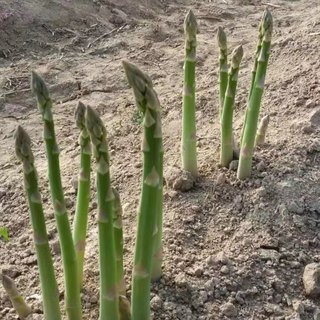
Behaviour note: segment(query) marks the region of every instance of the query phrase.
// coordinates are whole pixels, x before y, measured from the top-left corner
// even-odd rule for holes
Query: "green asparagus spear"
[[[17,156],[22,163],[23,167],[25,185],[25,189],[27,196],[29,205],[34,236],[34,240],[38,263],[43,300],[44,315],[47,320],[61,320],[59,302],[59,295],[53,265],[47,234],[41,198],[39,191],[36,169],[34,165],[34,159],[31,147],[31,142],[30,138],[24,129],[19,125],[15,134],[15,147]]]
[[[232,59],[230,68],[228,76],[228,81],[222,114],[221,121],[221,143],[220,164],[225,167],[228,167],[230,163],[233,159],[233,118],[234,104],[236,92],[238,78],[239,68],[243,55],[243,50],[242,46],[238,46],[232,53]]]
[[[139,207],[137,237],[135,247],[135,252],[133,276],[132,291],[132,320],[150,320],[150,289],[152,266],[153,262],[152,257],[154,253],[156,236],[159,231],[160,226],[156,224],[163,220],[159,218],[159,207],[163,198],[159,196],[159,188],[162,188],[162,153],[163,153],[160,108],[160,104],[156,93],[153,88],[152,82],[150,78],[134,65],[127,62],[123,62],[124,67],[129,84],[133,89],[136,100],[137,107],[143,112],[144,118],[143,122],[144,130],[142,149],[144,155],[143,168],[143,182]]]
[[[9,297],[12,304],[20,319],[24,319],[29,315],[33,313],[31,307],[27,305],[24,299],[20,294],[18,291],[14,282],[11,278],[3,274],[1,277],[3,286]],[[57,317],[55,318],[50,317],[52,318],[46,318],[49,319],[61,319]]]
[[[182,113],[182,140],[181,144],[182,164],[183,169],[196,176],[198,175],[197,160],[196,133],[196,118],[195,113],[196,109],[195,102],[195,85],[196,53],[196,35],[198,30],[196,18],[192,11],[190,10],[187,15],[184,22],[185,40],[185,51],[184,74],[183,108]]]
[[[264,15],[261,28],[262,36],[262,43],[260,53],[258,59],[257,71],[256,72],[255,79],[251,95],[249,100],[247,112],[247,116],[241,148],[240,157],[237,175],[238,179],[244,179],[250,176],[251,173],[252,161],[256,133],[259,114],[262,97],[264,89],[268,61],[270,53],[270,49],[273,25],[272,15],[268,9],[267,9]]]
[[[100,256],[99,262],[100,264],[100,320],[119,320],[119,297],[117,277],[116,251],[114,229],[113,223],[114,217],[113,211],[114,209],[114,195],[111,186],[109,156],[107,141],[107,134],[106,129],[101,119],[95,111],[91,108],[87,106],[86,117],[86,126],[90,136],[97,164],[96,175],[96,181],[98,205],[99,212],[98,219],[99,244]]]
[[[39,75],[34,72],[32,74],[32,89],[37,99],[38,107],[43,119],[44,127],[44,138],[46,146],[46,150],[48,163],[48,172],[50,189],[57,225],[61,249],[64,273],[66,310],[69,320],[78,320],[82,319],[82,315],[80,295],[80,285],[78,279],[78,275],[76,255],[66,208],[60,173],[59,152],[58,146],[56,141],[53,117],[52,112],[52,102],[49,96],[48,90],[44,82]]]
[[[254,58],[254,65],[252,71],[252,75],[251,80],[250,89],[248,97],[248,101],[249,103],[250,99],[254,85],[255,78],[258,64],[258,59],[260,54],[262,43],[263,35],[262,30],[262,26],[264,18],[264,16],[266,13],[265,11],[262,19],[259,25],[258,41]],[[245,114],[244,123],[242,129],[240,140],[240,145],[241,147],[244,132],[246,120],[247,118],[247,108]]]
[[[80,146],[80,172],[78,182],[78,188],[76,210],[73,229],[73,239],[77,258],[78,272],[78,278],[81,288],[83,283],[83,269],[85,249],[88,216],[88,212],[90,197],[90,180],[91,158],[91,148],[90,137],[85,126],[85,107],[83,103],[79,102],[75,113],[75,117],[77,126],[80,130],[79,142]]]

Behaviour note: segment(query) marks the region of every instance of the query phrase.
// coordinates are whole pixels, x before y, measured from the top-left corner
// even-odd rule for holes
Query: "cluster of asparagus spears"
[[[83,283],[84,257],[90,196],[91,163],[92,153],[96,163],[96,184],[98,208],[98,227],[100,286],[100,320],[150,320],[150,285],[152,279],[157,279],[161,276],[162,254],[163,168],[163,148],[160,103],[150,78],[136,66],[128,62],[122,62],[129,84],[133,90],[138,109],[143,115],[143,126],[144,130],[142,142],[143,160],[143,171],[141,196],[138,213],[138,222],[132,279],[131,307],[126,295],[126,284],[124,279],[123,252],[122,211],[119,193],[112,185],[110,174],[110,160],[107,141],[107,131],[99,115],[90,107],[79,102],[75,114],[76,124],[80,131],[79,141],[80,149],[80,166],[75,217],[71,228],[66,208],[60,173],[59,150],[56,138],[52,110],[52,104],[47,87],[39,75],[32,72],[32,90],[35,95],[44,126],[44,136],[48,165],[48,178],[61,249],[64,274],[65,311],[69,320],[82,320],[82,314],[80,293]],[[48,239],[44,214],[30,137],[22,127],[18,126],[15,135],[15,146],[17,155],[23,165],[25,188],[30,210],[43,299],[43,309],[46,320],[58,320],[62,318],[59,299],[59,294]],[[237,176],[240,180],[250,176],[254,146],[264,143],[269,116],[263,117],[257,132],[257,126],[269,55],[272,30],[272,17],[270,12],[266,9],[259,28],[259,39],[256,51],[245,121],[240,142],[240,156]],[[185,53],[181,148],[183,169],[196,176],[198,175],[197,159],[195,105],[196,35],[198,31],[196,18],[190,9],[185,19],[184,28],[186,37],[185,44]],[[228,167],[236,154],[233,129],[233,115],[239,69],[243,54],[242,46],[236,47],[232,53],[230,66],[228,71],[228,54],[227,37],[222,28],[218,28],[217,38],[220,52],[219,61],[219,115],[221,127],[221,144],[220,165]],[[32,312],[17,290],[12,279],[3,274],[2,281],[16,310],[22,319]]]
[[[269,121],[269,116],[265,116],[261,122],[257,133],[257,129],[260,109],[270,52],[270,48],[273,25],[272,16],[267,8],[259,25],[259,34],[252,73],[252,77],[244,123],[240,141],[240,153],[237,177],[242,180],[249,177],[251,173],[252,161],[255,145],[260,145],[264,143],[266,131]],[[230,66],[228,71],[228,52],[227,37],[223,29],[219,26],[217,34],[219,53],[219,114],[221,129],[221,140],[220,163],[222,167],[229,167],[230,162],[234,159],[238,152],[235,141],[233,129],[233,117],[238,78],[240,65],[243,55],[243,49],[241,45],[237,47],[232,51]],[[192,11],[189,11],[186,17],[184,25],[185,35],[185,53],[184,76],[182,136],[181,151],[182,149],[182,168],[196,176],[198,173],[197,164],[195,106],[195,78],[197,21]]]
[[[73,228],[71,228],[66,208],[60,173],[59,150],[56,138],[52,110],[52,104],[47,87],[38,74],[32,73],[32,89],[35,94],[44,125],[44,136],[48,165],[48,175],[52,202],[54,209],[61,249],[64,274],[65,302],[66,313],[69,320],[82,320],[80,292],[83,282],[84,257],[90,195],[90,175],[92,150],[96,163],[96,183],[98,210],[98,221],[100,288],[100,320],[150,320],[150,283],[161,276],[162,247],[163,154],[160,104],[150,78],[134,65],[128,62],[122,62],[129,84],[133,89],[137,106],[144,116],[143,126],[144,130],[142,145],[144,169],[140,204],[138,214],[138,223],[132,284],[131,309],[129,301],[126,296],[126,286],[124,278],[123,255],[122,210],[119,193],[111,185],[110,168],[106,129],[99,115],[90,107],[79,102],[75,114],[76,124],[80,131],[79,141],[81,154],[76,209]],[[46,320],[58,320],[62,318],[59,302],[59,294],[47,234],[45,220],[30,137],[22,127],[18,126],[15,135],[15,147],[17,156],[23,165],[25,187],[30,210],[43,299],[43,312]],[[3,284],[19,314],[22,318],[31,312],[18,292],[11,278],[3,275]]]

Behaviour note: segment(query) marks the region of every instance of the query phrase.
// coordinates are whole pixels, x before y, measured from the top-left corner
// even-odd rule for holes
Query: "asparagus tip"
[[[198,31],[198,27],[196,18],[192,10],[190,9],[185,18],[184,25],[185,32],[188,36],[192,36],[194,37]]]
[[[234,49],[232,53],[232,67],[235,68],[239,68],[239,66],[243,57],[243,49],[242,45],[240,45]]]
[[[92,128],[94,124],[102,122],[98,114],[94,109],[87,105],[86,110],[85,116],[86,124],[87,125],[89,132],[91,127]]]
[[[31,155],[31,140],[28,134],[23,128],[22,126],[18,125],[14,135],[15,141],[15,145],[16,153],[19,159],[21,159],[21,160]]]
[[[77,127],[81,130],[85,127],[85,116],[86,108],[84,104],[80,101],[79,101],[76,108],[75,113],[75,118]]]
[[[150,77],[141,70],[136,65],[124,60],[122,62],[126,75],[128,81],[130,86],[134,89],[137,89],[141,91],[144,91],[145,87],[141,84],[145,83],[151,86],[152,86],[152,82]]]
[[[100,117],[96,111],[92,108],[89,106],[86,107],[85,120],[85,125],[87,130],[91,137],[91,141],[93,145],[96,145],[101,143],[100,139],[102,138],[100,137],[106,136],[106,130],[104,125]]]
[[[31,88],[33,93],[36,94],[48,95],[48,90],[43,79],[34,71],[32,71],[31,74]]]
[[[226,34],[224,30],[220,25],[218,28],[217,36],[218,44],[218,45],[221,50],[226,50],[227,48],[227,39]]]
[[[1,275],[2,281],[2,283],[5,290],[8,291],[16,290],[16,286],[13,280],[9,277],[3,274]]]
[[[261,24],[261,32],[262,34],[266,39],[268,42],[269,40],[270,42],[273,29],[273,18],[271,13],[269,9],[267,7],[266,10],[264,12]]]

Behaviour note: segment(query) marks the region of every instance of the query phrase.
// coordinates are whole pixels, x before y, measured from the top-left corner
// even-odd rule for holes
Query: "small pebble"
[[[163,305],[163,302],[161,298],[157,295],[155,295],[151,300],[151,308],[155,310],[161,309]]]
[[[228,266],[225,265],[221,267],[220,272],[223,274],[228,274],[230,270],[229,270]]]
[[[237,310],[235,306],[232,303],[228,302],[220,306],[220,312],[224,315],[228,317],[236,317],[237,315]]]

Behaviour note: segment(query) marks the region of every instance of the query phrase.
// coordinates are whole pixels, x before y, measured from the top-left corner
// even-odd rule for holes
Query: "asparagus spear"
[[[185,51],[184,74],[183,108],[182,113],[182,140],[181,144],[182,160],[182,166],[184,170],[188,171],[195,176],[198,176],[197,159],[196,134],[195,100],[195,79],[196,57],[196,35],[198,30],[196,18],[191,10],[190,10],[187,15],[184,22],[185,40]]]
[[[258,120],[261,102],[264,89],[268,61],[270,53],[270,49],[273,25],[272,16],[268,8],[264,14],[261,28],[262,36],[262,43],[260,53],[258,59],[258,63],[252,92],[249,100],[247,112],[247,118],[245,126],[242,144],[241,146],[240,157],[237,175],[239,179],[244,179],[250,176],[251,172],[253,153]]]
[[[3,274],[2,273],[1,279],[2,277],[2,282],[3,286],[9,297],[12,304],[20,319],[24,319],[29,315],[33,313],[31,307],[27,305],[24,299],[20,294],[17,289],[13,279]],[[55,318],[45,318],[48,319],[61,319],[57,317]]]
[[[123,257],[123,241],[122,216],[123,212],[121,204],[120,196],[118,192],[115,188],[112,188],[113,194],[115,199],[114,204],[114,208],[113,213],[114,215],[113,224],[115,243],[116,256],[117,272],[117,279],[119,294],[124,296],[126,293],[126,287],[124,278]]]
[[[49,246],[41,197],[39,190],[36,169],[34,165],[34,159],[31,147],[31,142],[30,138],[24,129],[19,125],[15,134],[15,148],[17,156],[23,165],[25,188],[29,205],[34,236],[34,240],[38,263],[43,300],[44,315],[47,320],[57,320],[61,319],[60,313],[58,289],[54,272],[53,263]]]
[[[44,82],[38,74],[32,71],[32,89],[37,99],[38,107],[43,119],[44,127],[44,138],[46,146],[46,150],[48,163],[48,172],[50,189],[57,225],[61,249],[64,273],[66,310],[69,320],[78,320],[82,319],[82,315],[80,295],[80,285],[78,279],[77,263],[75,249],[73,243],[72,235],[66,209],[62,185],[60,173],[59,152],[58,146],[56,141],[54,124],[52,112],[52,102],[49,96],[48,90]]]
[[[258,64],[258,59],[260,54],[262,43],[263,35],[262,30],[262,26],[265,14],[266,14],[266,11],[265,11],[262,19],[259,25],[258,42],[256,47],[256,51],[254,57],[254,65],[252,70],[252,74],[250,88],[248,97],[248,101],[249,103],[250,99],[254,85],[255,78]],[[244,132],[247,116],[247,108],[245,114],[244,123],[242,129],[240,140],[240,145],[241,147]]]
[[[221,119],[224,104],[225,94],[227,88],[228,80],[228,73],[227,52],[227,38],[225,33],[222,27],[218,27],[217,38],[217,40],[219,48],[219,106],[220,104],[219,115]]]
[[[90,137],[85,126],[85,107],[83,103],[79,102],[75,112],[76,125],[80,130],[79,142],[80,146],[80,172],[78,182],[78,188],[76,208],[73,229],[73,239],[77,258],[78,274],[78,280],[81,288],[83,283],[83,269],[85,249],[86,236],[88,216],[88,212],[90,197],[90,180],[91,158],[91,148]]]
[[[232,59],[230,68],[228,76],[228,81],[222,114],[221,121],[221,143],[220,164],[225,167],[228,167],[230,163],[233,159],[233,130],[232,126],[233,122],[233,116],[234,104],[236,92],[239,68],[243,55],[243,50],[242,46],[237,46],[239,47],[235,48],[232,54]]]
[[[154,251],[156,235],[159,230],[162,226],[157,225],[161,219],[158,217],[160,212],[159,207],[163,198],[159,196],[159,188],[162,188],[161,184],[162,178],[162,153],[163,153],[160,108],[160,104],[156,93],[153,88],[152,82],[150,78],[134,65],[127,62],[123,62],[124,67],[128,81],[133,89],[136,100],[137,107],[143,112],[144,118],[143,122],[144,130],[142,149],[144,155],[143,180],[140,203],[139,207],[137,237],[136,239],[132,290],[132,320],[150,320],[150,289],[152,265],[152,258]]]
[[[262,118],[259,126],[258,129],[256,136],[255,142],[255,146],[263,145],[265,142],[265,138],[268,125],[270,120],[270,116],[268,115],[266,115],[266,116]]]
[[[95,111],[91,108],[87,106],[86,117],[86,126],[90,136],[97,164],[96,176],[98,207],[99,212],[98,219],[99,244],[100,256],[99,265],[100,263],[100,320],[119,320],[119,298],[117,276],[116,253],[114,229],[113,222],[114,216],[113,212],[114,208],[114,195],[112,191],[110,179],[110,169],[106,129],[101,119]]]

